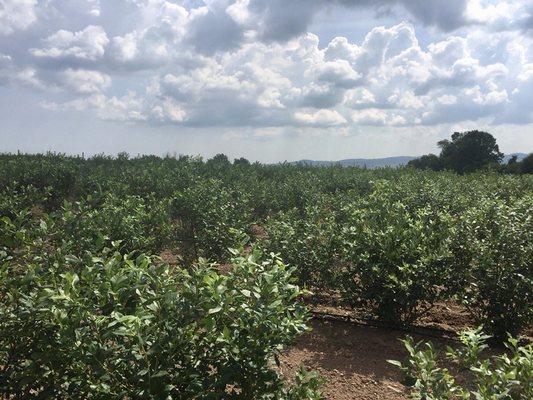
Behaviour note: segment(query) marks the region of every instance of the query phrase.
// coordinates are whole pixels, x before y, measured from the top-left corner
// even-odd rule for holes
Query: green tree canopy
[[[234,159],[234,165],[250,165],[250,161],[243,157],[236,159]]]
[[[529,173],[533,173],[533,153],[531,153],[523,159],[519,164],[520,164],[520,172],[524,174]]]
[[[453,133],[451,140],[443,140],[437,143],[441,149],[440,159],[444,168],[453,170],[459,173],[466,173],[481,169],[491,164],[498,164],[502,159],[504,155],[500,152],[495,138],[489,133],[476,130],[464,132],[457,132]]]
[[[482,131],[474,130],[465,132],[456,132],[452,134],[451,140],[446,139],[438,142],[441,151],[439,156],[432,154],[425,155],[408,163],[409,166],[419,169],[443,170],[442,169],[452,170],[461,174],[475,171],[491,165],[499,165],[503,157],[503,153],[501,153],[494,137],[489,133]]]
[[[409,161],[407,165],[413,167],[417,169],[423,169],[427,170],[428,169],[437,171],[442,169],[442,164],[440,159],[437,155],[433,154],[428,154],[416,159]]]
[[[226,165],[229,165],[230,163],[229,159],[228,158],[225,154],[221,153],[220,153],[218,154],[217,154],[212,158],[207,161],[207,164]]]

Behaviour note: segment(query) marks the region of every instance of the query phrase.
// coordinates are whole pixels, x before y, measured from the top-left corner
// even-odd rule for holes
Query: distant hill
[[[307,159],[291,162],[291,164],[300,164],[314,166],[329,166],[336,165],[356,167],[373,169],[374,168],[390,167],[394,168],[406,165],[410,161],[420,157],[408,156],[395,156],[397,157],[392,157],[369,159],[359,158],[361,159],[347,159],[336,161],[329,161],[311,160]],[[502,163],[507,163],[510,158],[515,154],[518,158],[518,162],[528,155],[524,153],[512,153],[504,157]]]
[[[517,157],[517,161],[520,161],[526,157],[528,155],[525,153],[512,153],[508,155],[505,155],[502,161],[503,164],[506,164],[512,156],[516,155]]]
[[[406,156],[396,156],[398,157],[393,157],[370,159],[347,159],[336,161],[329,161],[303,160],[292,162],[292,164],[301,164],[315,166],[328,166],[337,165],[357,167],[366,168],[395,167],[406,165],[409,161],[417,158],[418,157]]]

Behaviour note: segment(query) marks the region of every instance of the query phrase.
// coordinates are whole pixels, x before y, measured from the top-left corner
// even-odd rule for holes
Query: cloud
[[[386,125],[395,126],[399,126],[407,124],[407,121],[405,117],[398,113],[390,111],[386,111],[382,109],[372,108],[368,108],[370,109],[359,110],[353,113],[351,117],[352,122],[358,125],[369,126],[382,126]]]
[[[528,21],[521,16],[527,8],[524,2],[472,0],[376,0],[292,0],[197,0],[179,1],[153,0],[117,0],[111,3],[92,0],[51,0],[47,2],[2,2],[13,9],[17,3],[24,12],[14,13],[12,19],[25,13],[27,24],[9,22],[3,25],[4,35],[26,28],[15,45],[9,36],[0,39],[0,85],[34,87],[44,99],[41,103],[54,110],[71,109],[94,114],[102,119],[197,127],[240,127],[261,129],[306,128],[320,129],[353,126],[396,126],[433,125],[483,119],[493,123],[506,122],[528,123],[532,73],[531,53],[533,46],[526,33]],[[308,31],[315,16],[334,7],[347,7],[379,11],[389,18],[402,18],[399,23],[382,26],[377,22],[358,41],[336,36],[327,42]],[[442,31],[454,33],[443,36]]]
[[[308,85],[301,88],[296,88],[291,91],[295,101],[290,104],[303,107],[324,108],[331,108],[337,106],[343,101],[344,95],[344,90],[339,90],[330,85],[318,85],[311,82]]]
[[[10,65],[12,61],[12,57],[8,55],[0,53],[0,69],[4,68]]]
[[[61,103],[51,102],[42,102],[41,106],[46,109],[54,111],[74,111],[83,112],[90,109],[97,110],[98,117],[103,120],[120,121],[124,122],[129,121],[142,122],[146,121],[148,117],[145,111],[146,106],[142,99],[134,92],[130,92],[124,96],[118,97],[114,96],[108,97],[103,94],[92,94],[89,96]]]
[[[295,120],[299,123],[304,125],[317,126],[321,126],[325,127],[342,125],[347,123],[347,120],[338,112],[334,110],[328,110],[324,109],[314,112],[296,112],[294,116]]]
[[[350,88],[356,86],[361,78],[361,74],[354,70],[354,69],[347,60],[343,60],[337,59],[338,60],[324,62],[316,66],[312,72],[318,81],[329,83],[337,87],[344,88]]]
[[[104,29],[100,26],[89,25],[83,30],[76,32],[72,32],[65,30],[60,30],[55,33],[44,40],[45,47],[30,49],[30,53],[34,56],[39,58],[56,59],[73,59],[94,61],[104,56],[105,49],[109,42],[107,35]]]
[[[0,35],[8,35],[14,33],[15,31],[27,29],[31,24],[35,22],[37,18],[35,9],[37,4],[37,0],[2,0],[0,3]]]
[[[17,68],[11,56],[6,54],[0,53],[0,85],[7,86],[15,86],[19,85],[39,89],[43,89],[47,87],[38,77],[38,72],[35,68],[27,67]]]
[[[217,51],[225,51],[237,48],[244,40],[244,33],[242,28],[227,12],[219,3],[226,3],[213,1],[210,7],[207,6],[196,9],[191,12],[191,19],[188,26],[187,41],[190,44],[199,52],[203,54],[212,54]]]
[[[309,0],[295,0],[288,2],[284,0],[250,0],[248,1],[240,1],[239,3],[248,5],[248,11],[252,16],[252,23],[260,39],[267,42],[272,41],[276,41],[280,42],[289,40],[306,32],[308,26],[311,22],[313,17],[324,5],[325,1]]]
[[[530,17],[533,6],[526,1],[522,1],[502,0],[497,2],[493,2],[488,0],[469,0],[466,9],[466,19],[472,23],[483,25],[493,31],[500,31],[519,30],[525,28],[527,31],[528,21]]]
[[[520,125],[533,123],[533,107],[531,107],[531,93],[533,93],[533,67],[530,63],[527,70],[518,77],[519,84],[509,95],[507,106],[498,110],[493,121],[493,125],[504,124],[513,124]]]
[[[527,9],[524,14],[524,16],[522,20],[521,21],[520,25],[523,31],[527,34],[531,36],[533,35],[533,5],[532,5],[527,8]]]
[[[111,79],[108,75],[95,71],[91,71],[80,69],[75,70],[69,68],[58,75],[58,83],[63,87],[76,93],[83,94],[89,94],[98,93],[111,85]]]
[[[143,99],[135,102],[129,101],[135,108],[134,120],[139,120],[139,115],[144,115],[146,121],[193,126],[304,126],[331,127],[349,124],[372,126],[432,125],[491,117],[501,108],[512,110],[513,104],[522,97],[512,95],[507,85],[512,81],[508,74],[526,76],[530,70],[513,66],[512,71],[502,63],[480,58],[468,38],[452,37],[428,45],[426,50],[421,48],[413,26],[405,22],[391,27],[378,27],[371,30],[360,44],[348,42],[346,38],[334,38],[325,48],[320,48],[317,36],[307,35],[286,43],[250,43],[228,54],[209,57],[201,56],[203,62],[192,68],[186,68],[174,62],[173,70],[153,78]],[[507,56],[515,65],[524,65],[527,61],[524,48],[518,48],[513,46],[505,49]],[[79,84],[87,93],[106,89],[106,81],[95,77]],[[73,85],[65,85],[71,90],[81,92]],[[129,114],[119,113],[121,120]]]
[[[468,21],[465,15],[469,1],[467,0],[405,0],[401,2],[405,8],[416,18],[426,25],[431,26],[435,26],[445,31],[451,31],[467,24]]]
[[[343,6],[353,8],[368,8],[373,9],[378,13],[391,13],[396,9],[400,9],[416,20],[427,26],[433,26],[445,31],[451,31],[471,23],[468,17],[467,11],[475,15],[475,8],[468,8],[470,0],[290,0],[238,0],[228,5],[228,1],[210,1],[209,4],[224,4],[225,12],[232,16],[233,20],[247,31],[253,32],[255,37],[265,42],[282,42],[290,40],[305,33],[317,14],[325,12],[327,8]]]
[[[484,91],[478,86],[473,86],[475,87],[463,89],[454,96],[451,95],[441,96],[430,103],[423,111],[421,117],[421,123],[425,125],[430,125],[459,122],[467,120],[473,121],[493,115],[496,115],[498,109],[506,108],[507,94],[505,90],[499,91]]]

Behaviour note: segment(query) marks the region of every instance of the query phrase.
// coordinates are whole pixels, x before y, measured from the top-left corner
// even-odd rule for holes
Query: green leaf
[[[222,309],[222,307],[221,306],[217,306],[217,307],[209,309],[208,312],[208,314],[215,314],[221,311]]]

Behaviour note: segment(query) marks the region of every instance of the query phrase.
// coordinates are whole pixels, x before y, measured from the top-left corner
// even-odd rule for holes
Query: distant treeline
[[[517,156],[512,156],[506,164],[501,164],[504,154],[500,152],[495,138],[489,133],[476,130],[464,132],[456,132],[452,134],[451,140],[443,140],[438,142],[441,151],[439,156],[432,154],[425,155],[417,159],[408,162],[408,166],[418,169],[427,169],[436,171],[449,170],[462,174],[476,171],[484,169],[490,169],[499,171],[504,173],[521,174],[533,173],[533,153],[531,153],[522,160],[518,161]]]

